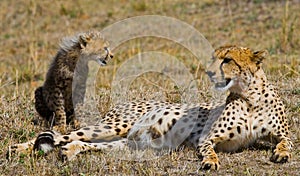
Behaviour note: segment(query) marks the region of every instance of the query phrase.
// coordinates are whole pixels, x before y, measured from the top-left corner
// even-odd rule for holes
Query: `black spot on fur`
[[[180,112],[176,112],[173,114],[177,115],[180,115]]]
[[[77,132],[76,134],[79,136],[83,136],[85,134],[82,132]]]
[[[87,140],[86,140],[83,138],[79,139],[80,141],[85,142],[91,142]]]
[[[103,127],[106,129],[111,129],[112,127],[107,125]]]
[[[161,125],[163,120],[161,117],[158,121],[158,124]]]
[[[151,120],[154,120],[156,116],[154,113],[151,118]]]
[[[239,126],[237,126],[237,131],[240,135],[241,131],[241,127]]]
[[[97,133],[93,133],[92,136],[93,137],[95,138],[99,136],[98,135]]]
[[[183,121],[185,123],[186,123],[190,120],[188,118],[184,118]]]
[[[176,125],[174,124],[178,121],[176,119],[172,119],[172,125]]]

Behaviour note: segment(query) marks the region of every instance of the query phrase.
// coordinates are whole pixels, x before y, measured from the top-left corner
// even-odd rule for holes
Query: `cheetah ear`
[[[253,56],[251,60],[257,64],[257,65],[261,63],[262,63],[262,62],[268,55],[268,51],[266,50],[263,50],[259,51],[253,52]]]
[[[87,44],[90,39],[90,37],[86,35],[80,35],[79,38],[79,42],[81,49],[85,48]]]

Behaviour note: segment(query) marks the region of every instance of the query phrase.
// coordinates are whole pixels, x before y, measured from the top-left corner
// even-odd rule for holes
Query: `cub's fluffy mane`
[[[79,33],[73,36],[64,37],[61,41],[59,45],[62,50],[66,52],[70,51],[76,44],[79,44],[80,39],[79,41],[81,35],[83,35],[83,33]]]
[[[62,50],[66,52],[70,51],[70,50],[74,49],[74,46],[80,45],[81,42],[86,42],[86,43],[91,39],[95,39],[93,40],[100,39],[104,39],[103,35],[99,32],[95,31],[88,31],[90,32],[83,33],[79,33],[73,36],[65,37],[62,39],[59,45],[61,49]]]

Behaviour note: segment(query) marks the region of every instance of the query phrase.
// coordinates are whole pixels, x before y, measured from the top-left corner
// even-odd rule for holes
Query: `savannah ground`
[[[132,175],[281,175],[300,175],[300,70],[300,1],[268,1],[264,0],[242,1],[216,1],[210,0],[198,1],[194,0],[184,1],[171,0],[161,1],[95,1],[91,0],[83,1],[37,1],[33,0],[23,1],[1,0],[0,19],[1,23],[0,74],[0,175]],[[183,21],[193,26],[204,35],[214,48],[226,44],[235,44],[245,46],[257,50],[265,49],[269,50],[269,56],[263,65],[270,81],[277,86],[287,109],[288,118],[291,126],[292,139],[295,145],[291,162],[286,164],[275,164],[269,161],[272,149],[268,146],[258,147],[231,154],[225,153],[219,153],[222,168],[218,171],[199,171],[199,161],[196,156],[193,149],[186,148],[151,160],[124,160],[113,156],[108,152],[89,152],[78,156],[75,160],[65,163],[59,160],[57,150],[43,157],[35,156],[13,156],[9,161],[5,159],[8,146],[14,144],[24,142],[31,139],[45,128],[31,122],[38,117],[34,107],[34,90],[42,84],[50,62],[57,50],[59,41],[62,37],[79,32],[93,29],[99,30],[120,20],[135,16],[151,14],[161,15],[173,17]],[[198,83],[198,101],[208,101],[212,98],[210,86],[204,72],[204,67],[188,50],[169,40],[149,37],[132,40],[121,45],[114,50],[115,57],[107,66],[100,69],[97,75],[97,82],[96,86],[99,97],[99,103],[98,108],[101,113],[105,113],[113,103],[110,97],[111,83],[120,65],[129,58],[140,52],[151,51],[161,51],[174,56],[184,63]],[[158,73],[144,73],[131,84],[127,99],[161,99],[173,102],[180,101],[180,92],[170,79]]]

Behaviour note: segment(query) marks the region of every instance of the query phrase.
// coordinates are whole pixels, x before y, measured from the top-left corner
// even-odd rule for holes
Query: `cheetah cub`
[[[43,86],[39,87],[35,90],[35,108],[41,117],[50,123],[53,123],[54,129],[62,133],[66,133],[66,127],[69,123],[73,124],[75,128],[79,128],[79,122],[75,119],[74,108],[78,103],[82,103],[85,95],[86,83],[88,72],[88,61],[94,60],[101,65],[106,65],[107,61],[114,57],[108,47],[108,42],[104,40],[104,39],[100,32],[90,31],[91,32],[81,33],[71,37],[64,38],[61,43],[58,51],[51,64],[46,76],[46,79]],[[72,93],[72,87],[73,89],[73,96]]]

